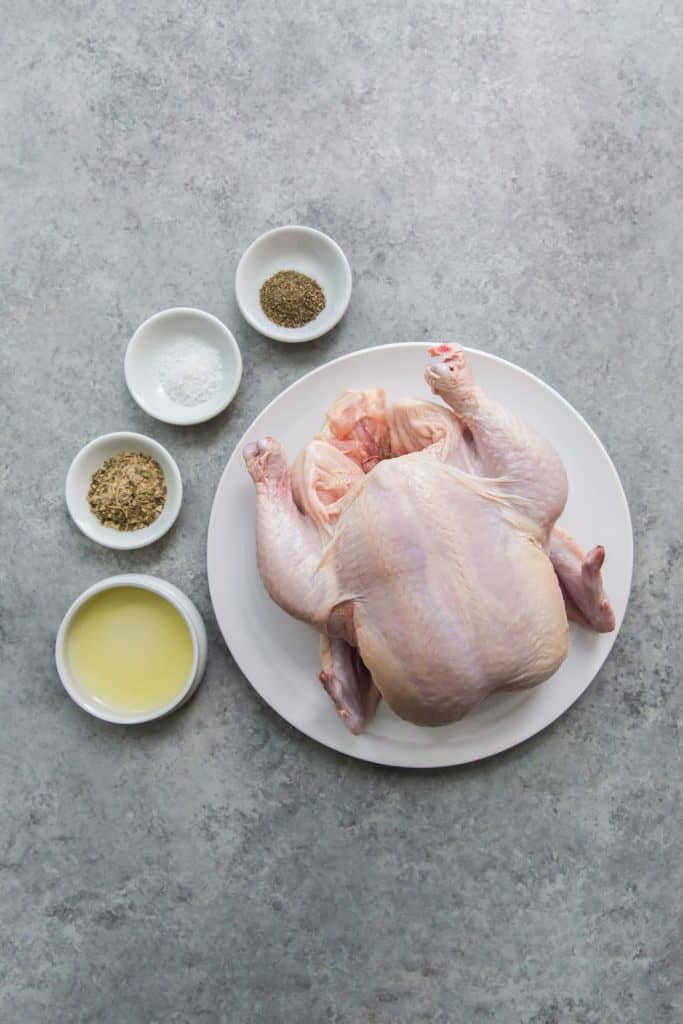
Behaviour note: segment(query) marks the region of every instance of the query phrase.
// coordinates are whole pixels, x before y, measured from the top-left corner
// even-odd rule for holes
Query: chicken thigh
[[[383,392],[348,392],[332,407],[324,431],[303,450],[290,472],[281,444],[271,438],[247,445],[243,454],[257,491],[256,534],[258,566],[269,595],[290,614],[313,625],[321,634],[322,682],[347,728],[358,734],[373,713],[380,695],[398,715],[416,724],[439,725],[457,720],[493,691],[529,688],[552,676],[568,653],[568,613],[597,629],[613,628],[613,617],[601,583],[602,547],[584,556],[569,536],[553,529],[567,499],[567,480],[560,458],[547,441],[479,390],[460,346],[439,346],[425,376],[432,390],[445,404],[406,399],[386,411]]]

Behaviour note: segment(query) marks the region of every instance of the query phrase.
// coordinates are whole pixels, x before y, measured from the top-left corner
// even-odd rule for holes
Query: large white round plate
[[[600,636],[572,624],[569,656],[556,674],[539,687],[514,695],[493,695],[457,724],[435,728],[416,727],[397,718],[383,701],[363,736],[355,737],[346,731],[319,682],[318,634],[281,611],[266,594],[256,566],[254,536],[254,487],[246,472],[241,455],[243,444],[269,434],[281,439],[291,460],[322,426],[327,408],[343,389],[383,386],[390,402],[407,395],[431,397],[422,375],[429,358],[426,344],[399,344],[360,351],[325,364],[290,386],[258,416],[235,449],[218,486],[210,520],[208,540],[208,576],[213,605],[222,633],[238,666],[263,699],[289,723],[320,743],[357,758],[388,765],[425,768],[463,764],[498,753],[531,737],[559,717],[588,687],[612,648],[626,608],[631,582],[633,552],[632,529],[626,499],[618,475],[602,444],[583,418],[556,392],[534,376],[511,363],[474,349],[467,352],[476,380],[485,391],[532,424],[553,443],[564,461],[570,482],[569,500],[561,522],[585,548],[601,543],[606,546],[605,583],[615,611],[617,627],[613,633]]]

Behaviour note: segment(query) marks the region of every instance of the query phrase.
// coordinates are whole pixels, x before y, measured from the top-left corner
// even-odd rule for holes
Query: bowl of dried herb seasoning
[[[250,245],[240,260],[235,276],[235,289],[238,305],[246,321],[263,335],[279,341],[293,343],[309,341],[324,335],[338,323],[348,307],[352,285],[351,271],[347,258],[336,242],[318,230],[302,226],[285,226],[266,232]]]
[[[75,457],[68,471],[66,482],[66,502],[71,517],[82,532],[91,539],[107,547],[118,549],[135,549],[151,544],[165,534],[176,520],[182,503],[182,481],[175,460],[163,446],[145,435],[129,432],[117,432],[101,436],[87,444]]]

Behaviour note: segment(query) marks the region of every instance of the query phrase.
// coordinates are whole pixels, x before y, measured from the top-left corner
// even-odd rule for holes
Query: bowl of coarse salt
[[[242,362],[240,350],[230,330],[214,316],[198,309],[179,307],[165,310],[153,315],[139,326],[128,344],[124,364],[125,379],[132,397],[145,412],[163,422],[180,425],[196,424],[210,419],[225,409],[237,393],[242,373]]]

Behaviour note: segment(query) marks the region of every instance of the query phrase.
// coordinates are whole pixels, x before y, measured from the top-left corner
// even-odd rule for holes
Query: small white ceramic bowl
[[[309,341],[324,335],[338,323],[346,311],[351,296],[352,282],[351,270],[347,259],[340,247],[330,237],[315,229],[302,226],[286,226],[271,230],[257,238],[244,253],[237,268],[235,280],[236,299],[243,316],[252,327],[267,337],[283,342],[295,343]],[[260,288],[276,271],[295,270],[316,280],[325,293],[326,306],[316,318],[300,328],[288,328],[277,325],[267,317],[260,304]]]
[[[66,502],[71,517],[84,534],[101,545],[116,549],[134,549],[146,546],[157,540],[167,532],[176,520],[181,507],[183,490],[181,477],[174,459],[162,445],[145,435],[129,432],[116,432],[100,436],[89,443],[76,455],[69,469],[66,480]],[[122,531],[102,525],[89,507],[87,496],[92,476],[110,456],[125,451],[140,452],[155,459],[163,471],[167,487],[167,496],[165,506],[156,520],[148,526],[134,531]]]
[[[128,344],[124,362],[125,379],[132,397],[145,412],[161,421],[177,425],[188,425],[200,423],[212,418],[224,410],[236,395],[242,376],[242,360],[240,350],[231,332],[220,320],[208,313],[197,309],[179,307],[165,310],[153,315],[139,326]],[[186,405],[174,400],[168,395],[161,382],[162,355],[169,345],[189,338],[194,338],[212,347],[220,355],[223,371],[223,379],[219,388],[204,402],[193,405]]]
[[[160,718],[177,709],[191,697],[200,683],[205,669],[207,657],[207,638],[204,625],[196,606],[179,588],[160,578],[139,574],[126,574],[107,578],[91,586],[74,601],[64,617],[57,635],[55,649],[56,663],[61,682],[69,695],[83,710],[102,720],[116,724],[138,724]],[[77,611],[93,596],[108,589],[125,586],[147,589],[166,599],[179,611],[187,625],[192,639],[193,651],[192,668],[184,686],[169,703],[150,712],[131,714],[117,712],[98,703],[89,692],[85,683],[79,680],[70,663],[67,640],[69,627]]]

